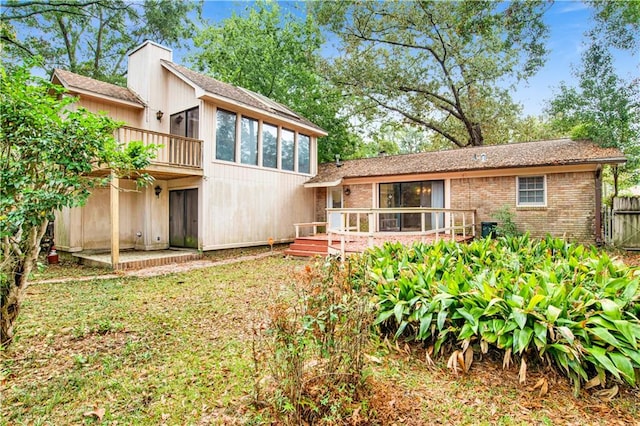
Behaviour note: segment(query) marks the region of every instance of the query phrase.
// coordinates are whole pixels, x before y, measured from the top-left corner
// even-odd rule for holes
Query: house
[[[331,227],[340,222],[340,214],[349,209],[372,209],[376,222],[373,231],[413,232],[435,228],[438,221],[440,227],[448,221],[446,210],[475,210],[476,235],[480,235],[482,222],[495,222],[494,213],[505,206],[514,214],[514,221],[522,231],[529,231],[535,238],[549,234],[584,243],[601,242],[601,175],[603,166],[625,163],[624,155],[616,148],[602,148],[591,142],[559,139],[392,156],[384,156],[319,165],[318,174],[304,183],[305,188],[315,188],[316,221],[328,221]],[[409,208],[414,207],[441,209],[443,213],[430,214],[425,226],[419,213],[385,213],[385,209]],[[324,207],[330,208],[328,218]]]
[[[123,249],[154,250],[177,247],[211,250],[289,241],[293,236],[293,223],[311,221],[314,217],[314,191],[305,188],[304,183],[317,174],[317,142],[326,132],[288,108],[254,92],[217,81],[172,62],[172,51],[148,40],[129,54],[127,84],[124,88],[58,69],[53,72],[52,81],[65,87],[69,95],[79,97],[76,106],[95,112],[102,111],[125,124],[116,135],[122,144],[137,140],[161,146],[154,161],[145,171],[156,179],[151,186],[137,191],[133,181],[121,178],[113,187],[94,190],[85,206],[58,211],[55,222],[55,241],[58,249],[73,252],[92,250],[112,251],[112,265],[118,265],[118,252]]]

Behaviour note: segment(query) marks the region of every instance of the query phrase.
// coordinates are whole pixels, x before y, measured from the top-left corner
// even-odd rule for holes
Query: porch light
[[[349,196],[351,193],[351,191],[349,187],[346,187],[344,190],[344,194],[347,196]]]
[[[158,184],[154,189],[154,191],[157,199],[160,195],[162,191],[162,189]]]
[[[156,119],[160,121],[164,114],[161,110],[158,110],[156,114]]]

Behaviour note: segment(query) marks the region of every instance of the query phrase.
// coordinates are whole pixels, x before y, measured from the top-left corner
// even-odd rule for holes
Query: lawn
[[[268,424],[273,419],[266,410],[260,411],[251,407],[253,383],[251,344],[253,326],[264,323],[271,302],[281,293],[289,291],[292,277],[305,265],[304,261],[283,258],[279,255],[233,264],[219,265],[184,273],[148,278],[121,277],[117,279],[32,285],[19,319],[16,342],[3,355],[0,382],[2,397],[0,424],[150,424]],[[476,361],[467,376],[455,376],[446,369],[442,359],[432,368],[424,361],[424,350],[417,346],[398,345],[374,339],[369,350],[368,381],[371,391],[369,405],[383,424],[639,424],[638,391],[622,386],[620,394],[610,401],[603,400],[585,390],[575,399],[566,380],[545,373],[551,384],[549,393],[542,397],[532,387],[543,373],[532,371],[524,385],[519,385],[516,368],[503,372],[500,365],[489,357]]]

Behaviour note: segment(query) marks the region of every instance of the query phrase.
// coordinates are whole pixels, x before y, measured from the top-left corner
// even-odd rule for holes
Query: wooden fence
[[[613,200],[613,206],[611,213],[609,236],[614,246],[625,249],[632,250],[640,250],[640,197],[615,197]],[[605,231],[607,230],[605,225]]]

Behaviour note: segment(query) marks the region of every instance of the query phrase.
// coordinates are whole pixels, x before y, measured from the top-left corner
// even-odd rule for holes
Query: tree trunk
[[[10,270],[6,271],[6,281],[2,283],[1,293],[0,314],[0,346],[4,348],[10,345],[14,335],[14,325],[19,313],[28,285],[28,279],[36,263],[40,250],[40,242],[46,230],[48,224],[48,220],[44,220],[39,226],[35,226],[30,229],[27,236],[24,240],[14,243],[19,246],[6,251],[4,255],[15,256],[15,261],[6,264]]]

